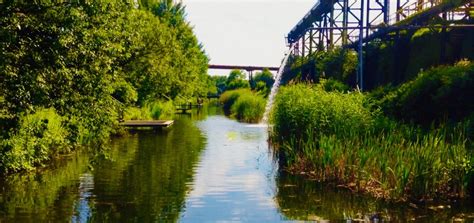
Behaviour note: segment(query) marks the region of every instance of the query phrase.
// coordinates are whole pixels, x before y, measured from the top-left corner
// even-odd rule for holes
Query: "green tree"
[[[210,78],[214,83],[217,89],[217,93],[220,94],[222,94],[225,90],[226,92],[227,86],[226,84],[227,78],[226,76],[210,76]]]
[[[273,74],[268,70],[270,69],[265,68],[262,72],[258,72],[253,78],[251,81],[251,85],[252,89],[256,90],[259,92],[263,93],[265,96],[268,95],[272,87],[275,80],[274,81]]]
[[[240,88],[249,88],[250,86],[248,81],[246,80],[245,79],[245,74],[240,70],[232,70],[227,78],[226,82],[226,86],[227,86],[226,90],[232,90]]]
[[[25,140],[34,141],[42,135],[28,135],[32,131],[19,131],[23,128],[29,128],[26,124],[22,127],[19,122],[25,117],[51,107],[60,117],[67,133],[60,135],[68,140],[57,140],[71,146],[82,144],[104,144],[113,131],[117,121],[119,108],[132,105],[142,105],[149,101],[201,96],[207,94],[209,89],[209,79],[207,73],[208,58],[186,20],[183,5],[169,1],[148,1],[149,6],[141,1],[137,5],[121,2],[106,2],[26,3],[14,1],[6,1],[0,4],[0,75],[1,131],[0,156],[9,151],[10,138],[21,140],[14,136],[23,133]],[[41,117],[44,121],[48,122],[49,117]],[[41,145],[48,148],[53,145]]]

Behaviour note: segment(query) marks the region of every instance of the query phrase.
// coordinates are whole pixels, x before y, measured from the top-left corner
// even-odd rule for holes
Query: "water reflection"
[[[173,127],[169,130],[157,131],[138,131],[128,136],[112,140],[111,149],[106,160],[100,160],[91,166],[89,154],[77,153],[56,162],[55,167],[29,174],[16,174],[0,180],[0,222],[130,222],[177,221],[184,204],[185,198],[189,183],[193,181],[193,170],[205,145],[205,139],[194,123],[193,118],[205,119],[206,115],[195,113],[178,117]]]
[[[75,213],[70,221],[74,223],[79,222],[88,222],[92,215],[91,209],[92,211],[91,203],[89,199],[93,196],[92,190],[94,187],[94,180],[93,175],[89,173],[85,173],[80,177],[79,192],[79,200],[75,205]]]
[[[185,197],[189,182],[193,180],[193,167],[196,163],[203,148],[205,139],[193,124],[191,118],[183,117],[176,121],[173,127],[158,134],[154,131],[137,133],[134,137],[117,139],[115,143],[118,152],[112,156],[112,161],[101,162],[94,171],[95,181],[95,209],[93,215],[93,221],[98,222],[108,221],[117,222],[127,222],[131,221],[142,222],[165,221],[176,221],[183,206]]]
[[[452,202],[449,207],[413,207],[408,205],[392,204],[338,190],[300,177],[278,172],[278,167],[269,153],[267,141],[267,129],[261,126],[239,123],[223,116],[220,107],[205,107],[190,114],[177,115],[175,125],[168,130],[156,131],[137,131],[125,137],[113,139],[108,159],[99,160],[91,165],[90,154],[76,153],[59,160],[50,168],[29,174],[16,174],[0,180],[0,222],[199,222],[233,221],[242,222],[319,221],[344,222],[360,220],[384,222],[403,222],[410,221],[425,222],[474,221],[474,204]]]
[[[457,202],[451,203],[449,208],[445,204],[443,209],[434,210],[433,205],[421,206],[385,202],[365,196],[354,194],[348,191],[314,181],[308,180],[301,176],[290,175],[283,172],[278,175],[276,182],[278,189],[276,196],[276,200],[282,214],[293,220],[312,220],[316,221],[331,220],[331,222],[406,222],[414,221],[419,222],[448,222],[457,221],[474,222],[474,206],[465,202]]]
[[[74,213],[72,208],[78,198],[78,186],[80,183],[79,177],[88,169],[89,160],[88,156],[82,153],[75,153],[56,162],[48,169],[28,174],[20,174],[12,175],[0,180],[0,222],[69,222]]]
[[[192,190],[188,196],[183,214],[180,221],[185,222],[247,221],[262,222],[272,222],[281,220],[281,216],[274,204],[273,198],[275,190],[274,185],[274,176],[276,169],[269,153],[267,140],[267,129],[250,127],[246,124],[239,123],[222,116],[213,116],[197,124],[206,136],[207,140],[206,150],[202,155],[196,172],[195,181],[191,184]]]

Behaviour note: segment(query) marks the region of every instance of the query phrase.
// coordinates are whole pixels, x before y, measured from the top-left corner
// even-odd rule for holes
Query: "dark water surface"
[[[474,222],[474,207],[472,203],[453,202],[448,205],[431,205],[424,207],[402,204],[391,204],[322,185],[299,176],[294,176],[279,172],[267,142],[268,134],[266,128],[236,122],[225,117],[219,108],[210,107],[189,115],[176,116],[175,125],[168,130],[156,131],[137,131],[125,137],[113,139],[108,159],[97,160],[84,153],[73,154],[55,163],[54,167],[34,173],[13,175],[0,180],[0,222],[220,222],[253,222],[308,221],[355,222],[359,220],[378,222],[451,222],[455,221]]]

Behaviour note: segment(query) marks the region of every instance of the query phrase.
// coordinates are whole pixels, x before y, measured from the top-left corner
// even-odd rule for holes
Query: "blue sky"
[[[194,26],[194,30],[199,40],[203,45],[213,64],[237,65],[279,66],[286,50],[285,36],[293,27],[310,9],[314,5],[316,1],[312,0],[182,0],[186,6],[187,20]],[[210,71],[211,74],[227,74],[227,71]]]

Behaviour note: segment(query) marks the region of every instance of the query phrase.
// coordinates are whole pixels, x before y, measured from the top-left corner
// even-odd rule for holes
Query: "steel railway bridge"
[[[474,14],[474,0],[319,0],[295,27],[287,34],[287,42],[291,54],[303,57],[316,51],[327,50],[336,46],[357,49],[359,57],[359,66],[357,72],[357,84],[363,90],[363,56],[362,52],[364,44],[374,39],[383,37],[390,32],[427,27],[440,28],[444,30],[448,28],[474,28],[472,21]],[[436,19],[438,25],[432,25],[432,21]]]

